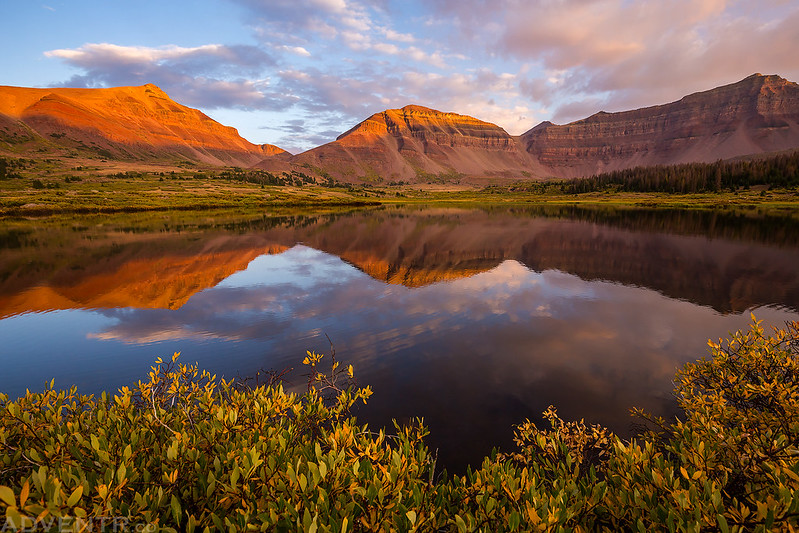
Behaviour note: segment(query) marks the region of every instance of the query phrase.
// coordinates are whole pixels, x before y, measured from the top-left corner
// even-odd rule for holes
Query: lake
[[[376,393],[356,415],[374,428],[423,417],[431,432],[427,442],[449,469],[459,471],[496,447],[511,447],[513,425],[528,419],[538,422],[547,406],[556,405],[562,418],[602,424],[625,436],[630,435],[632,406],[669,417],[678,413],[670,390],[677,367],[707,355],[707,342],[749,325],[751,312],[770,326],[799,319],[799,220],[743,213],[627,209],[535,208],[454,209],[393,207],[333,214],[241,215],[218,213],[149,214],[1,222],[0,231],[0,390],[13,397],[42,388],[52,377],[61,389],[76,384],[83,393],[110,392],[143,378],[156,357],[180,351],[182,359],[229,378],[251,376],[260,370],[296,369],[288,375],[289,385],[301,390],[305,350],[329,353],[331,339],[339,361],[354,366],[359,385],[371,385]]]

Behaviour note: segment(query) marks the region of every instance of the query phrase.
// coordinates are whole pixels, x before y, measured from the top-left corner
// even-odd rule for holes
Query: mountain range
[[[220,166],[254,167],[275,172],[297,170],[314,176],[348,182],[476,182],[578,177],[639,166],[711,161],[799,149],[799,85],[775,75],[754,74],[736,83],[686,96],[676,102],[624,112],[600,113],[562,126],[545,121],[519,136],[512,136],[499,126],[469,116],[410,105],[377,113],[343,133],[334,141],[295,155],[272,145],[256,145],[242,138],[234,128],[223,126],[197,110],[176,103],[155,85],[101,89],[52,88],[40,89],[0,86],[0,154],[80,154],[91,157],[147,162],[183,161]]]

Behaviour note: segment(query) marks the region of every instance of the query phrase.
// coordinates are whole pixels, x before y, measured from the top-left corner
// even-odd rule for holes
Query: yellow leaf
[[[12,507],[16,506],[15,496],[13,490],[9,487],[0,485],[0,500],[6,503],[7,506]]]

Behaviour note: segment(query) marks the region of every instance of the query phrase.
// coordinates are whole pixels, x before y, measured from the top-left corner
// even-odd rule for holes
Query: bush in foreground
[[[645,416],[652,428],[635,440],[623,441],[602,427],[562,421],[552,408],[545,413],[551,428],[540,429],[528,421],[517,427],[515,452],[493,454],[461,477],[436,472],[435,461],[424,444],[425,428],[421,422],[388,435],[358,424],[348,411],[357,402],[366,402],[372,391],[352,385],[352,368],[343,369],[333,359],[329,372],[320,373],[321,355],[308,353],[309,389],[304,395],[287,394],[279,384],[242,388],[181,363],[157,361],[146,382],[97,399],[51,388],[13,401],[0,395],[0,502],[8,528],[76,527],[196,530],[359,531],[671,530],[676,531],[793,530],[799,523],[799,324],[793,323],[769,336],[757,321],[747,330],[710,345],[712,358],[686,365],[677,375],[675,392],[685,415],[675,423]]]

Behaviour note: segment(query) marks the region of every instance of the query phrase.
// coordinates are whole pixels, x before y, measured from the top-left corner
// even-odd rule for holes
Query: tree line
[[[692,163],[666,166],[640,167],[598,174],[585,178],[575,178],[561,183],[562,191],[575,194],[608,190],[632,192],[694,193],[732,191],[762,184],[771,188],[792,188],[799,187],[799,151],[791,153],[755,160],[717,161],[713,163]]]

